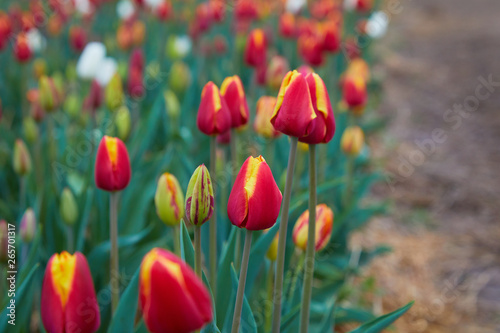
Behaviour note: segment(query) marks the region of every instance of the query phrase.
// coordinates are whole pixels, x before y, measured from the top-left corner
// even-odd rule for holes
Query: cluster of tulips
[[[30,0],[28,4],[13,2],[0,5],[0,62],[11,65],[0,73],[0,218],[0,266],[17,268],[17,325],[21,331],[72,332],[325,332],[343,330],[343,323],[363,324],[355,332],[380,332],[412,306],[408,305],[380,319],[361,307],[361,297],[351,297],[352,279],[360,267],[384,249],[349,249],[349,234],[384,209],[382,205],[366,206],[362,200],[376,176],[370,168],[365,133],[378,125],[373,113],[378,93],[370,69],[372,59],[369,44],[384,33],[388,18],[372,0],[237,0],[119,0]],[[8,221],[19,229],[16,257],[11,256]],[[0,322],[1,332],[10,330],[7,307]],[[2,307],[12,301],[1,293]]]

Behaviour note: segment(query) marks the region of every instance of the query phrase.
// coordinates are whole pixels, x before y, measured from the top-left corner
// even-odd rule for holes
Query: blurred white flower
[[[184,36],[177,36],[174,43],[175,49],[180,57],[184,57],[185,56],[191,51],[192,43],[190,37],[186,35],[182,35]]]
[[[308,1],[304,0],[287,0],[286,5],[286,11],[290,12],[295,14],[299,12],[306,3]]]
[[[38,29],[33,28],[28,31],[26,35],[27,37],[29,46],[32,51],[37,52],[41,51],[41,50],[45,49],[46,43],[46,41],[44,37],[40,32]]]
[[[99,84],[103,87],[105,87],[109,82],[113,76],[117,71],[118,66],[116,60],[112,58],[108,57],[102,60],[97,71],[95,78]]]
[[[127,0],[122,0],[118,2],[117,7],[117,13],[120,19],[125,20],[129,19],[135,13],[135,9],[134,6],[131,1]]]
[[[156,10],[164,0],[145,0],[145,2],[146,6],[147,6],[153,10]]]
[[[366,25],[366,31],[369,36],[376,39],[380,38],[385,35],[389,23],[389,19],[386,13],[382,11],[379,11],[372,14],[368,21]]]
[[[88,15],[92,14],[93,10],[93,7],[90,1],[88,0],[74,0],[74,4],[76,9],[80,14],[84,15]]]
[[[348,11],[351,11],[355,9],[357,4],[357,0],[344,0],[344,9]]]
[[[79,77],[85,79],[94,79],[97,75],[101,65],[105,58],[106,53],[106,49],[103,43],[96,42],[89,42],[86,46],[81,55],[78,61],[76,69]]]

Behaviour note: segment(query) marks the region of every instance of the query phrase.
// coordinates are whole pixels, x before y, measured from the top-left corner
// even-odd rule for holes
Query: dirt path
[[[376,195],[391,197],[395,202],[390,216],[378,219],[352,241],[367,244],[386,243],[393,246],[395,252],[374,263],[367,274],[373,274],[384,292],[381,309],[386,312],[404,304],[409,298],[418,301],[410,313],[396,325],[399,332],[500,332],[500,179],[500,19],[500,2],[496,0],[469,1],[465,0],[401,0],[402,11],[392,17],[389,32],[378,51],[383,63],[378,70],[385,76],[385,100],[381,108],[383,113],[392,119],[387,133],[370,143],[392,180],[375,188]]]

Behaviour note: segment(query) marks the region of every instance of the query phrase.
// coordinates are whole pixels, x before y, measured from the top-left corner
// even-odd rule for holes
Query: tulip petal
[[[44,276],[41,297],[41,316],[44,327],[47,332],[54,333],[64,333],[65,328],[64,321],[64,313],[61,299],[57,293],[51,273],[51,268],[54,256],[48,262]]]

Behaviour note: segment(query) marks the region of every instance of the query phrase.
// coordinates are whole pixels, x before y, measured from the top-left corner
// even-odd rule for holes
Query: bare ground
[[[375,276],[382,293],[379,310],[383,312],[391,311],[412,299],[416,301],[415,306],[395,326],[398,332],[485,332],[500,332],[500,182],[500,0],[442,0],[401,0],[402,11],[392,16],[389,31],[378,51],[382,64],[375,72],[384,77],[385,100],[380,110],[391,119],[388,131],[369,143],[389,177],[387,182],[376,187],[374,195],[392,198],[394,203],[389,216],[377,219],[351,240],[367,246],[385,242],[393,247],[393,253],[375,261],[365,274]],[[488,86],[482,82],[490,77],[496,84]]]

